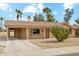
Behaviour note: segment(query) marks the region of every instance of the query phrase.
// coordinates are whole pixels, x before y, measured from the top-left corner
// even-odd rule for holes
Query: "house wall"
[[[44,37],[44,28],[42,27],[40,28],[39,26],[40,32],[40,34],[34,34],[33,35],[32,30],[34,27],[30,27],[32,28],[28,28],[28,39],[43,39]],[[18,38],[27,39],[27,28],[15,28],[14,31],[14,36]],[[54,34],[53,36],[51,32],[49,29],[45,28],[45,38],[54,38]],[[74,35],[72,34],[74,33],[70,33],[69,37],[72,37]],[[73,32],[73,30],[71,31]],[[66,26],[66,28],[67,28],[67,27]]]
[[[44,27],[38,27],[40,30],[40,34],[33,34],[32,31],[34,27],[30,27],[32,28],[28,28],[28,39],[43,39],[44,37]],[[27,39],[27,28],[15,28],[14,31],[14,36],[18,38]],[[54,34],[53,36],[51,32],[49,29],[45,28],[45,38],[54,38]],[[71,37],[72,37],[72,33],[68,36]]]
[[[43,39],[44,37],[44,28],[39,28],[40,30],[40,34],[33,34],[32,32],[33,28],[28,28],[28,39]],[[14,31],[14,36],[18,38],[27,39],[27,28],[15,28]],[[49,32],[48,34],[49,31],[45,29],[45,35],[46,33],[45,38],[49,38]]]
[[[51,32],[50,30],[49,32],[49,38],[54,38],[54,36]]]
[[[20,29],[20,37],[26,39],[26,28],[22,28],[24,29]]]
[[[28,28],[28,39],[43,39],[44,37],[44,28],[39,28],[40,30],[40,34],[33,34],[32,31],[33,28]],[[15,28],[14,31],[14,36],[17,38],[27,39],[27,28]],[[54,37],[50,31],[50,30],[46,28],[45,31],[45,38],[54,38]]]
[[[49,28],[46,28],[46,38],[49,38]]]
[[[32,39],[43,39],[44,37],[44,28],[40,28],[40,32],[42,33],[38,34],[33,34],[32,31],[33,28],[29,28],[29,38]],[[48,28],[45,28],[45,38],[54,38],[54,37]]]
[[[26,36],[26,29],[24,28],[15,28],[14,31],[14,36],[18,38],[24,38],[25,40]]]
[[[74,37],[75,35],[75,30],[69,26],[65,25],[63,25],[63,27],[69,30],[71,29],[71,31],[69,35],[69,37]]]
[[[43,28],[39,28],[40,30],[40,34],[33,34],[32,32],[33,28],[29,28],[29,38],[32,39],[39,39],[44,38],[44,29]]]
[[[19,33],[20,35],[19,29],[15,28],[17,29],[14,29],[14,35],[15,37],[19,37]]]
[[[78,34],[79,30],[79,28],[75,29],[75,37],[79,37],[77,34]],[[78,32],[77,33],[77,31],[78,31]]]

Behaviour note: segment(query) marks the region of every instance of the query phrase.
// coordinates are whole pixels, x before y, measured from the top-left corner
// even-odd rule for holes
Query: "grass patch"
[[[4,45],[0,45],[0,48],[5,48],[5,46]]]

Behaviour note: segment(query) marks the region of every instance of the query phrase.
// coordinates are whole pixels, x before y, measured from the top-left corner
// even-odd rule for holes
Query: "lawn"
[[[52,39],[30,39],[29,41],[38,46],[41,48],[45,49],[50,48],[57,48],[64,47],[75,46],[79,46],[79,38],[69,38],[67,39],[63,42],[57,42],[55,38],[50,38]]]

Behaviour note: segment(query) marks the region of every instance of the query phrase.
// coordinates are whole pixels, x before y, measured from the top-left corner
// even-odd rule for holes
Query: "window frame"
[[[32,33],[33,35],[37,35],[41,33],[41,32],[40,28],[32,28]],[[34,29],[39,29],[39,33],[33,33]]]

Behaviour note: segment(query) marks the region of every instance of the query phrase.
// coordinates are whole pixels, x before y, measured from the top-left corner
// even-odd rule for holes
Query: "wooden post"
[[[14,37],[16,37],[16,30],[14,28]]]
[[[27,35],[27,39],[28,41],[29,37],[28,26],[26,30]]]
[[[44,26],[44,40],[46,37],[46,28]]]
[[[8,27],[8,37],[10,37],[10,29]]]
[[[7,41],[9,36],[8,35],[8,26],[7,29]]]
[[[51,34],[49,30],[48,33],[49,31],[49,40],[51,38],[50,35]]]
[[[75,31],[73,27],[72,32],[72,33],[73,38],[75,35]]]

